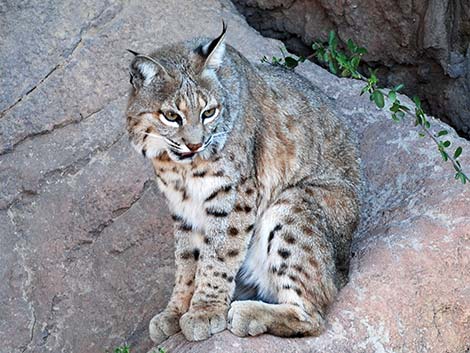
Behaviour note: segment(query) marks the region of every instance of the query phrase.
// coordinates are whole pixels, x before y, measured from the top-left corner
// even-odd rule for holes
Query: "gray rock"
[[[448,66],[447,71],[448,75],[453,78],[457,78],[465,75],[467,71],[467,66],[470,65],[466,62],[468,61],[465,55],[461,54],[457,52],[451,52],[450,54]]]
[[[0,55],[2,59],[0,137],[0,330],[2,336],[1,353],[38,352],[75,352],[102,353],[126,342],[130,343],[134,352],[144,352],[151,348],[146,327],[150,318],[167,304],[173,281],[173,250],[170,219],[164,201],[155,184],[149,163],[131,149],[124,131],[124,110],[128,85],[127,65],[131,59],[125,48],[148,52],[160,45],[198,35],[214,36],[219,33],[222,17],[229,24],[228,41],[254,61],[277,52],[279,42],[263,38],[244,21],[229,1],[221,0],[176,2],[165,0],[143,2],[108,1],[98,5],[90,2],[4,2],[0,5],[2,32]],[[338,79],[313,64],[305,64],[299,70],[330,97],[332,104],[348,125],[357,132],[361,146],[365,184],[362,223],[354,241],[350,283],[343,290],[328,314],[329,324],[327,332],[318,338],[284,339],[267,335],[250,339],[240,339],[225,331],[202,343],[187,343],[179,334],[163,344],[171,352],[437,352],[463,352],[469,349],[470,295],[470,230],[469,189],[454,181],[451,167],[440,160],[431,141],[418,138],[411,124],[395,124],[373,107],[366,97],[359,98],[360,84],[352,80]],[[463,165],[470,165],[467,152],[470,144],[451,131],[450,137],[454,143],[465,147]],[[431,119],[435,130],[446,126],[442,123]]]

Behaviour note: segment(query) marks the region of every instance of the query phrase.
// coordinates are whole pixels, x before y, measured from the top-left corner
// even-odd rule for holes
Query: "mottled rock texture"
[[[264,38],[248,26],[230,2],[222,0],[174,2],[168,1],[55,2],[51,1],[2,2],[0,6],[1,39],[0,44],[1,79],[0,102],[0,353],[51,352],[101,353],[127,341],[135,352],[144,352],[151,348],[146,327],[150,318],[165,306],[172,286],[173,262],[170,222],[165,204],[153,180],[149,163],[131,149],[124,131],[124,110],[128,85],[127,65],[131,59],[125,48],[147,52],[164,43],[202,35],[214,36],[219,33],[223,17],[229,25],[228,41],[254,61],[276,52],[279,43]],[[328,330],[319,338],[283,339],[267,336],[241,340],[226,332],[201,343],[187,343],[178,335],[164,344],[170,352],[407,352],[461,353],[470,350],[470,189],[454,181],[451,168],[441,161],[430,141],[418,138],[410,124],[395,125],[371,105],[367,98],[358,98],[360,84],[350,80],[336,78],[313,64],[306,64],[299,69],[328,95],[334,108],[357,133],[361,147],[364,175],[363,220],[354,240],[350,282],[343,290],[328,316]],[[467,149],[462,163],[468,167],[470,144],[452,132],[451,140]],[[437,130],[444,124],[431,120]]]
[[[390,86],[405,82],[405,92],[410,95],[416,94],[424,99],[427,109],[438,117],[450,123],[463,135],[470,139],[470,2],[466,0],[391,0],[387,1],[365,0],[361,1],[353,0],[233,0],[247,18],[248,22],[267,36],[283,40],[289,49],[303,53],[311,52],[309,48],[313,41],[321,39],[325,41],[330,30],[336,30],[343,43],[351,38],[370,52],[363,58],[369,65],[378,69],[383,84]]]

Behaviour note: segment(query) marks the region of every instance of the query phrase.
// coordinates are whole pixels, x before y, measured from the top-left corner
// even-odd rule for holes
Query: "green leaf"
[[[392,103],[395,102],[396,98],[396,93],[395,91],[391,91],[388,93],[388,97]]]
[[[363,87],[360,94],[361,96],[365,93],[368,92],[369,88],[369,85],[367,85]]]
[[[399,111],[400,111],[400,109],[399,104],[395,101],[389,109],[393,112],[396,113]]]
[[[448,134],[448,131],[446,130],[442,130],[438,132],[437,136],[440,137]]]
[[[401,90],[401,89],[405,87],[404,84],[400,84],[396,86],[395,86],[394,90],[397,92]]]
[[[424,125],[428,130],[431,126],[431,125],[429,121],[425,120],[424,121]]]
[[[447,140],[443,142],[443,146],[447,148],[451,145],[451,142]]]
[[[352,74],[351,73],[348,69],[344,69],[341,73],[341,76],[344,77],[348,77]]]
[[[119,347],[114,350],[114,353],[129,353],[130,351],[129,352],[130,347],[128,346],[121,346],[123,347]]]
[[[344,66],[347,65],[348,61],[348,58],[344,53],[338,52],[336,56],[336,61],[337,59],[338,63]]]
[[[379,90],[375,90],[372,94],[372,98],[375,103],[377,106],[378,107],[382,109],[384,106],[384,98],[383,93]]]
[[[400,122],[400,120],[396,114],[394,112],[391,116],[393,121],[394,120],[396,122]]]
[[[418,108],[419,109],[415,109],[415,111],[416,115],[417,115],[423,118],[424,120],[425,116],[424,111],[422,109]]]
[[[334,74],[337,74],[337,69],[335,63],[333,61],[329,61],[329,67],[330,71]]]
[[[448,155],[445,151],[441,150],[439,150],[444,161],[448,161]]]
[[[413,101],[417,107],[417,108],[421,108],[421,102],[419,98],[420,97],[414,96],[413,99]]]
[[[319,50],[319,49],[324,47],[323,46],[322,44],[318,42],[314,42],[311,46],[314,51]]]
[[[329,36],[328,41],[329,47],[332,49],[336,49],[337,43],[337,39],[335,31],[333,31],[333,30],[329,32]]]
[[[424,138],[426,135],[423,133],[419,132],[418,134],[420,138]]]
[[[411,111],[410,110],[407,106],[401,105],[400,104],[400,109],[405,112]]]
[[[357,48],[355,52],[358,54],[362,55],[367,54],[367,50],[365,48],[361,47],[360,47],[358,48]]]
[[[350,52],[353,53],[354,53],[357,47],[353,41],[351,40],[353,39],[348,39],[347,44],[347,46]]]
[[[354,70],[358,68],[361,59],[359,58],[361,57],[356,56],[351,59],[351,65]]]
[[[369,67],[370,76],[368,80],[368,82],[372,85],[374,85],[378,83],[378,80],[376,74],[377,70],[371,70]]]
[[[416,114],[415,126],[420,125],[424,124],[423,123],[422,116],[418,114]]]
[[[457,173],[455,175],[455,179],[459,180],[460,181],[464,184],[466,184],[467,180],[465,174],[464,175],[461,171],[457,171]]]
[[[298,66],[298,61],[294,58],[290,56],[288,56],[284,59],[286,67],[292,69]]]
[[[455,151],[454,154],[454,159],[456,159],[461,155],[462,151],[462,147],[459,146]]]

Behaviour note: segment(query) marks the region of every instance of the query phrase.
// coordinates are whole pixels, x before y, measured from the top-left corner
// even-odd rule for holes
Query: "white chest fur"
[[[212,193],[227,184],[223,177],[213,176],[196,177],[192,175],[189,176],[178,173],[168,172],[159,179],[158,182],[160,188],[167,198],[169,203],[169,207],[172,213],[183,218],[194,227],[192,228],[203,232],[207,221],[206,207],[208,206],[206,200]]]

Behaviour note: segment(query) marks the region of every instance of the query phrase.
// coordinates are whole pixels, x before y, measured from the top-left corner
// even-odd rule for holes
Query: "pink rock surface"
[[[229,1],[221,0],[175,2],[170,0],[129,2],[115,0],[107,2],[104,7],[81,3],[30,2],[28,6],[5,6],[7,18],[17,17],[16,28],[9,26],[0,48],[22,44],[20,34],[29,37],[27,56],[9,56],[1,49],[3,72],[7,80],[18,80],[31,62],[47,74],[35,80],[32,90],[24,95],[18,85],[6,93],[10,107],[0,114],[0,306],[1,353],[46,352],[102,353],[126,342],[131,344],[133,353],[144,352],[152,347],[146,328],[150,318],[165,306],[172,286],[173,262],[170,218],[147,163],[130,148],[124,133],[124,110],[128,80],[126,47],[146,52],[162,44],[199,35],[214,36],[218,34],[222,17],[229,24],[228,41],[253,61],[278,52],[278,42],[264,38],[246,24]],[[266,335],[242,340],[225,331],[201,343],[187,343],[180,334],[163,343],[168,352],[394,352],[461,353],[470,351],[470,188],[454,181],[451,167],[443,162],[430,141],[419,138],[411,123],[396,124],[371,104],[367,97],[359,98],[360,82],[335,77],[313,64],[304,64],[299,70],[331,98],[331,103],[344,122],[357,132],[361,147],[364,182],[362,222],[354,240],[350,282],[340,293],[328,316],[328,330],[318,338],[286,339]],[[450,140],[464,147],[463,166],[470,166],[470,144],[451,131]],[[60,46],[62,36],[74,38],[72,45]],[[441,122],[430,119],[435,130],[445,127]],[[60,52],[53,64],[47,53]]]

